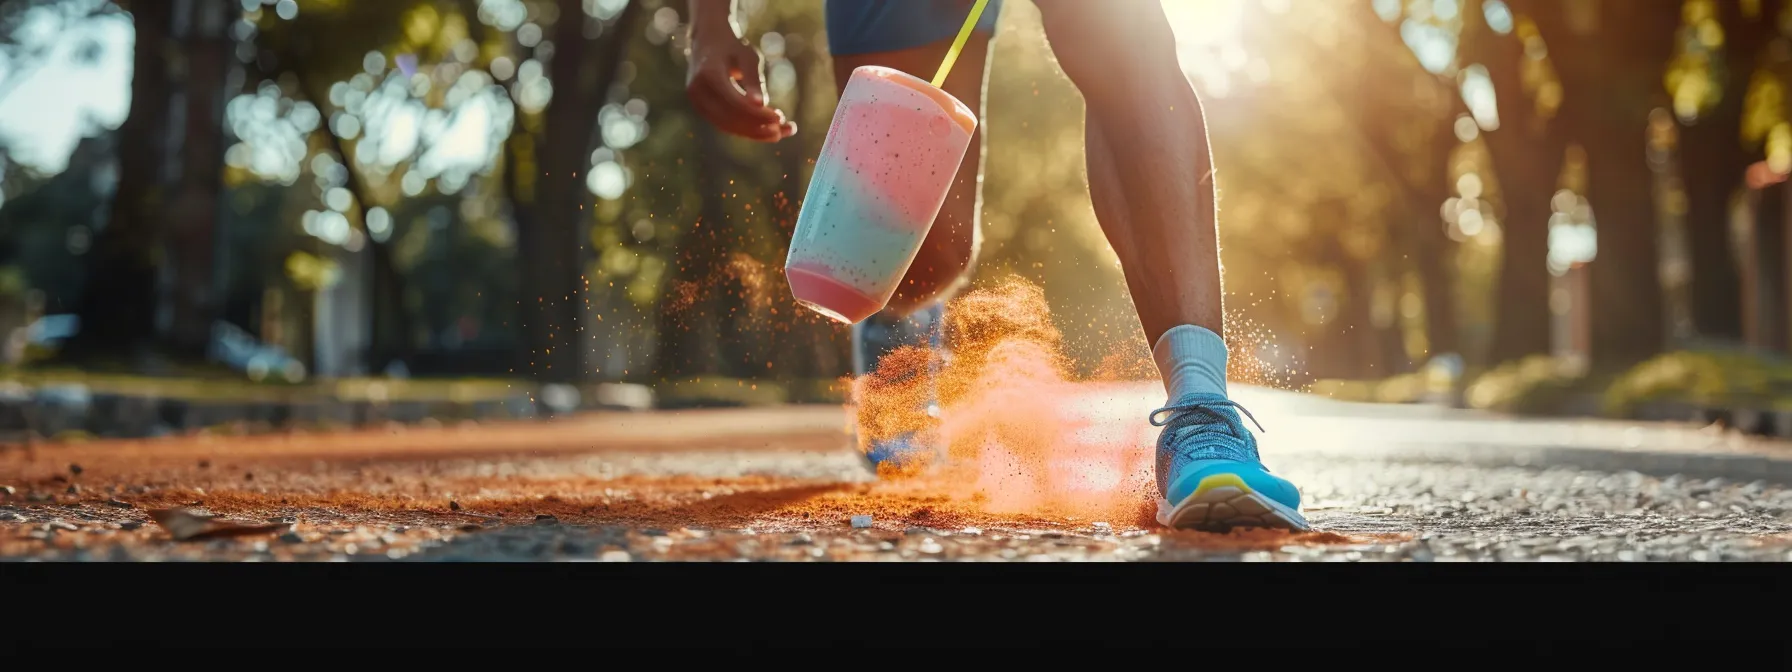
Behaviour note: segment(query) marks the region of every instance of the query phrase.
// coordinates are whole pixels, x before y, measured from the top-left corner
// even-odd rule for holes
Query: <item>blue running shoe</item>
[[[855,376],[863,376],[875,371],[883,358],[895,349],[905,346],[923,346],[938,351],[944,347],[944,304],[937,303],[905,318],[889,313],[879,313],[853,327],[853,362]],[[879,465],[938,456],[942,449],[936,433],[932,431],[910,432],[876,442],[867,448],[865,455],[873,472]],[[938,418],[941,412],[936,393],[927,399],[925,412],[929,417]],[[927,372],[929,389],[933,389],[938,377],[939,357]]]
[[[1270,473],[1261,463],[1255,438],[1240,420],[1239,412],[1257,422],[1244,407],[1218,394],[1187,395],[1151,414],[1152,425],[1165,428],[1157,443],[1157,482],[1163,498],[1158,503],[1157,522],[1171,528],[1219,531],[1245,527],[1268,527],[1305,531],[1311,527],[1300,513],[1300,493],[1291,482]]]

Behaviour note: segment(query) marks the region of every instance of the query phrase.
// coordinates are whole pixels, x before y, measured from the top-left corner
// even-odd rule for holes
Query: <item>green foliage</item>
[[[1584,378],[1584,372],[1570,362],[1547,356],[1539,355],[1504,364],[1479,376],[1466,390],[1466,401],[1471,408],[1518,413],[1552,411],[1572,393],[1579,389],[1579,384]]]
[[[1681,401],[1699,404],[1721,404],[1766,396],[1792,381],[1792,366],[1745,353],[1680,351],[1664,354],[1637,365],[1618,378],[1606,391],[1603,400],[1606,413],[1619,416],[1627,414],[1639,404],[1661,400]]]

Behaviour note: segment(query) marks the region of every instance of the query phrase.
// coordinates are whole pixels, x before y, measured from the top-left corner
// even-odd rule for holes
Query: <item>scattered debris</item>
[[[1097,535],[1111,534],[1112,528],[1110,524],[1106,522],[1094,522],[1092,525]]]
[[[145,524],[141,521],[136,521],[126,521],[120,524],[120,529],[127,531],[135,530],[140,528]]]
[[[461,525],[458,529],[463,532],[474,532],[482,530],[484,528],[479,525],[469,523]]]
[[[221,520],[213,516],[182,508],[150,510],[149,514],[159,525],[168,530],[174,540],[179,541],[280,533],[290,531],[293,525],[289,523],[250,525]]]
[[[967,527],[962,530],[962,534],[971,535],[981,535],[982,531],[980,528],[974,527]]]
[[[874,518],[870,515],[856,515],[851,517],[850,521],[852,528],[860,529],[871,528]]]
[[[81,490],[79,484],[70,484],[66,490],[66,493],[72,495],[79,495]]]
[[[104,504],[117,508],[132,508],[132,505],[126,502],[113,498],[109,498]]]
[[[280,535],[277,539],[282,543],[293,544],[301,543],[305,540],[295,532],[289,531]]]
[[[82,466],[76,463],[72,463],[67,467],[71,474],[78,476],[82,474],[84,470]]]
[[[560,521],[555,516],[547,514],[540,514],[535,517],[535,524],[538,525],[549,526],[558,525]]]

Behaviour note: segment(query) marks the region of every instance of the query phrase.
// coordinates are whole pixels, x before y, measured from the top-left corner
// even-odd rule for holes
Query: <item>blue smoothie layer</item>
[[[801,232],[799,240],[793,240],[788,265],[822,265],[832,270],[834,279],[880,300],[887,298],[901,280],[925,234],[916,232],[905,225],[902,217],[864,186],[864,181],[841,161],[824,159],[817,168],[810,193],[800,212],[796,230]]]

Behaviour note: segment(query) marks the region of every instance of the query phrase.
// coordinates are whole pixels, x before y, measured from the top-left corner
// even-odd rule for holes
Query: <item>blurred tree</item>
[[[1393,187],[1399,200],[1392,214],[1403,224],[1395,235],[1407,242],[1403,256],[1417,275],[1425,320],[1425,350],[1439,354],[1460,352],[1453,242],[1439,213],[1454,192],[1452,160],[1460,144],[1455,131],[1456,121],[1465,108],[1459,93],[1439,74],[1454,74],[1454,64],[1439,68],[1440,73],[1430,72],[1401,37],[1401,23],[1382,21],[1365,10],[1350,15],[1354,21],[1375,22],[1365,42],[1364,67],[1352,83],[1358,91],[1379,91],[1378,95],[1339,97],[1356,112],[1355,125],[1384,180]],[[1412,118],[1411,124],[1387,124],[1390,118]]]
[[[506,144],[507,189],[517,223],[523,341],[520,370],[538,379],[557,382],[578,382],[586,374],[584,340],[586,232],[592,212],[583,206],[590,201],[583,176],[592,167],[589,158],[596,146],[596,123],[602,107],[618,77],[643,13],[640,1],[625,2],[611,17],[600,18],[585,11],[595,4],[578,0],[555,0],[551,42],[545,39],[535,47],[537,59],[546,60],[552,100],[542,112],[523,111],[518,131]]]
[[[1710,92],[1704,96],[1696,96],[1680,116],[1688,122],[1679,139],[1686,190],[1694,324],[1699,335],[1732,339],[1741,338],[1742,318],[1740,283],[1730,234],[1730,214],[1748,166],[1761,158],[1760,137],[1748,138],[1744,128],[1746,100],[1761,71],[1759,66],[1769,44],[1779,38],[1785,6],[1784,0],[1695,0],[1694,36],[1685,54],[1699,69],[1685,74],[1681,86],[1689,96],[1696,92]]]
[[[216,224],[221,205],[223,150],[222,98],[229,69],[230,38],[226,32],[242,4],[225,0],[199,0],[174,4],[149,0],[137,0],[129,5],[137,33],[130,116],[120,131],[120,178],[112,218],[98,233],[88,263],[88,276],[79,312],[82,328],[65,353],[76,360],[121,354],[138,358],[156,340],[170,353],[192,358],[204,353],[217,307],[213,287]]]
[[[1532,3],[1520,0],[1493,7],[1474,1],[1464,13],[1472,20],[1464,42],[1465,57],[1485,72],[1496,102],[1491,124],[1482,121],[1481,135],[1491,158],[1504,212],[1502,232],[1503,245],[1495,303],[1496,327],[1488,362],[1492,366],[1551,351],[1550,284],[1546,261],[1549,253],[1549,222],[1565,149],[1553,117],[1560,98],[1560,87],[1549,81],[1546,63],[1541,56],[1548,53],[1531,15]],[[1496,27],[1488,22],[1491,15],[1502,22]]]
[[[1667,65],[1676,50],[1675,38],[1681,25],[1682,5],[1679,1],[1563,0],[1537,6],[1536,20],[1563,81],[1563,119],[1566,134],[1585,147],[1589,163],[1586,193],[1597,222],[1597,259],[1591,263],[1592,357],[1596,367],[1619,369],[1660,352],[1667,334],[1660,269],[1656,201],[1651,197],[1655,176],[1644,153],[1653,113],[1670,103],[1663,81]]]
[[[270,11],[263,14],[257,41],[263,55],[256,59],[258,74],[269,80],[290,83],[294,94],[330,119],[341,119],[343,96],[331,97],[332,86],[364,72],[367,54],[390,50],[405,37],[405,28],[423,3],[417,0],[343,4],[317,0],[309,0],[289,18]],[[359,144],[342,124],[331,123],[319,133],[306,133],[308,139],[319,138],[345,172],[343,186],[353,195],[357,216],[348,220],[358,227],[358,239],[370,248],[373,299],[368,316],[374,326],[375,351],[369,364],[380,370],[391,360],[409,360],[413,355],[414,347],[412,312],[405,303],[406,282],[394,259],[392,235],[377,235],[368,228],[367,215],[370,208],[392,205],[393,198],[375,191],[365,174],[365,167],[372,162],[358,155]]]

